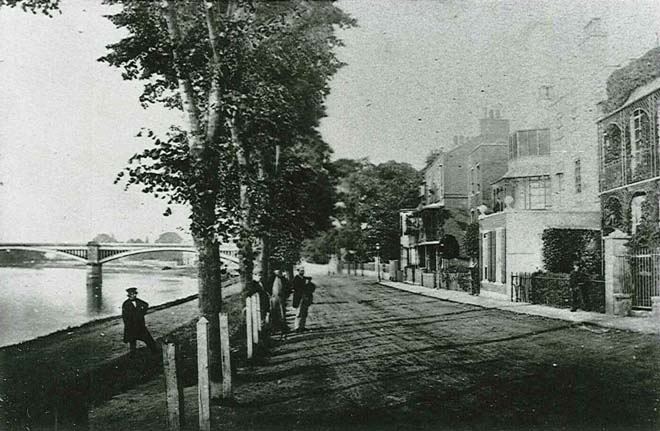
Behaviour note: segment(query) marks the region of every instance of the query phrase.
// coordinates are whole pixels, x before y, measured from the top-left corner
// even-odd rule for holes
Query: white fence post
[[[246,300],[245,313],[246,321],[246,325],[247,345],[246,343],[247,351],[247,358],[252,360],[253,352],[253,341],[252,322],[253,320],[251,308],[251,302],[252,304],[251,297],[247,297]]]
[[[222,376],[222,387],[223,399],[230,399],[232,396],[232,378],[231,371],[230,350],[229,335],[228,318],[226,313],[220,313],[219,317],[220,327],[221,354]]]
[[[180,377],[178,373],[177,362],[177,346],[173,343],[163,343],[163,361],[164,373],[166,384],[166,397],[168,413],[168,429],[171,431],[180,431],[184,421],[184,408],[183,389],[180,382]]]
[[[260,299],[261,297],[259,293],[256,294],[257,300],[256,304],[257,316],[257,322],[258,332],[260,333],[262,330],[262,323],[261,314]]]
[[[209,348],[208,325],[208,321],[205,317],[201,317],[197,324],[197,338],[198,372],[198,393],[199,415],[199,429],[202,431],[211,431],[210,403],[211,391],[210,385],[209,366]]]
[[[258,294],[254,294],[252,297],[252,305],[251,309],[253,322],[252,321],[253,340],[255,345],[259,345],[259,330],[257,310],[258,298]]]

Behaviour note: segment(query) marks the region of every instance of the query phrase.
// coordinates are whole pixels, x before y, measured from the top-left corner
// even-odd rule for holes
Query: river
[[[0,267],[0,347],[39,337],[69,327],[76,326],[95,319],[121,314],[121,304],[126,298],[125,288],[132,286],[139,288],[139,297],[154,306],[197,293],[197,279],[188,275],[183,275],[180,270],[164,271],[159,269],[131,268],[113,268],[104,272],[101,298],[88,295],[86,284],[86,267],[32,268]]]

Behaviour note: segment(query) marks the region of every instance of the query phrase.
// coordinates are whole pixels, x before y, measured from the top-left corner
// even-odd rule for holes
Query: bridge
[[[102,264],[128,256],[148,253],[161,252],[182,252],[197,253],[196,247],[191,244],[156,244],[134,243],[98,243],[92,241],[85,244],[51,243],[0,243],[0,250],[27,250],[64,255],[73,259],[84,262],[89,266],[88,275],[88,284],[101,284],[102,278]],[[239,263],[238,256],[238,248],[233,244],[223,244],[219,247],[220,259],[237,264]]]

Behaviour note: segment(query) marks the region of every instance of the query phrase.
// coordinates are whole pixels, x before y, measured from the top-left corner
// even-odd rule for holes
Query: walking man
[[[304,268],[299,268],[298,273],[294,278],[293,285],[294,292],[293,307],[297,309],[295,324],[295,330],[300,333],[305,331],[306,319],[308,314],[308,310],[313,301],[313,293],[315,289],[315,285],[311,281],[311,277],[304,277]]]
[[[149,307],[147,302],[137,298],[137,288],[131,287],[126,290],[128,298],[122,305],[122,317],[124,324],[124,334],[123,341],[129,344],[131,353],[136,352],[136,344],[137,340],[143,341],[153,353],[158,353],[157,344],[146,327],[145,321],[144,317]]]
[[[584,310],[588,310],[588,300],[589,278],[580,263],[576,262],[569,276],[569,285],[571,293],[571,311],[575,312],[578,308]]]

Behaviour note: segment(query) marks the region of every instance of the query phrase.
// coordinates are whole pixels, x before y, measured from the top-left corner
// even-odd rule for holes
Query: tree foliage
[[[463,240],[463,245],[465,252],[468,257],[478,261],[479,255],[479,222],[474,222],[467,225],[465,233]]]
[[[653,48],[646,53],[641,57],[633,61],[628,65],[614,71],[607,79],[607,97],[604,108],[605,112],[612,112],[624,104],[633,91],[637,88],[646,84],[659,76],[660,76],[660,48]]]
[[[59,11],[60,0],[0,0],[0,8],[4,6],[9,7],[20,7],[23,11],[35,14],[43,14],[50,17],[54,12]]]
[[[377,165],[372,164],[365,160],[350,160],[342,159],[333,163],[334,183],[337,189],[336,220],[334,234],[325,234],[323,238],[331,244],[311,246],[306,249],[315,254],[322,260],[328,260],[318,251],[332,249],[336,254],[341,249],[355,252],[346,257],[350,259],[363,260],[371,259],[378,253],[377,246],[382,259],[397,259],[399,255],[400,228],[399,223],[399,209],[417,205],[417,193],[420,176],[419,172],[407,164],[391,161]]]
[[[599,231],[584,229],[569,229],[553,228],[544,230],[542,237],[543,243],[543,262],[546,271],[556,273],[570,273],[575,263],[583,267],[587,272],[600,274],[602,265],[601,237]]]
[[[316,177],[293,149],[306,143],[313,143],[319,121],[325,111],[323,101],[329,90],[328,81],[341,65],[333,51],[340,43],[334,34],[334,26],[351,25],[352,21],[329,1],[312,2],[296,0],[274,2],[237,0],[201,2],[164,0],[157,3],[135,0],[105,0],[106,4],[122,5],[120,12],[108,17],[116,26],[127,31],[127,36],[108,47],[109,53],[99,60],[121,69],[125,80],[140,80],[144,85],[140,101],[145,107],[155,103],[183,111],[187,120],[187,129],[173,127],[164,138],[147,131],[154,146],[133,157],[126,171],[127,186],[136,185],[170,203],[187,204],[191,209],[191,231],[199,253],[200,309],[211,322],[212,340],[216,340],[217,314],[221,305],[221,273],[218,245],[221,240],[238,237],[242,281],[245,289],[251,285],[255,243],[259,238],[264,245],[269,234],[279,242],[291,243],[308,232],[305,216],[315,211],[298,211],[298,225],[273,232],[277,223],[292,216],[286,200],[272,191],[282,193],[298,179],[314,182]],[[212,345],[212,369],[219,369],[219,349]],[[261,247],[265,253],[274,248]]]

